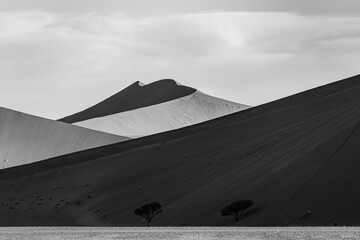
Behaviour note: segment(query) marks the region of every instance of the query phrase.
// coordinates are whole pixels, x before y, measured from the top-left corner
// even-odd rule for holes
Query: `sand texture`
[[[128,138],[113,135],[91,130],[72,125],[34,116],[4,108],[0,108],[0,165],[1,169],[29,163],[83,150],[127,140]]]
[[[66,117],[59,120],[60,121],[68,123],[72,123],[79,122],[94,118],[115,114],[120,112],[129,111],[169,101],[189,95],[196,91],[195,89],[188,87],[179,85],[178,83],[173,80],[167,79],[163,79],[147,85],[140,82],[136,82],[116,94],[93,106],[78,113]]]
[[[190,95],[169,101],[134,110],[128,111],[75,123],[73,124],[87,128],[132,138],[141,137],[180,128],[206,121],[229,114],[249,108],[248,106],[228,101],[210,96],[198,91],[191,94]]]
[[[152,220],[152,225],[177,226],[185,225],[196,226],[207,225],[230,226],[234,225],[243,226],[334,225],[359,225],[360,197],[360,127],[360,75],[352,78],[321,87],[286,98],[189,127],[79,152],[23,166],[2,170],[0,177],[0,225],[78,225],[103,226],[143,226],[146,222],[134,214],[134,209],[147,202],[158,201],[163,205],[164,212]],[[237,223],[230,217],[221,217],[220,210],[227,204],[243,198],[253,200],[256,204],[245,212]],[[313,214],[305,219],[301,217],[310,210]]]

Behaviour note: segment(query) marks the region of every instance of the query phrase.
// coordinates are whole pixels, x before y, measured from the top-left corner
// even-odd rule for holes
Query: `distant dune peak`
[[[140,87],[142,87],[146,85],[146,84],[143,83],[139,81],[137,82]]]
[[[179,86],[185,86],[183,85],[177,81],[174,82]]]
[[[164,87],[166,85],[175,85],[185,87],[189,87],[184,85],[173,79],[159,79],[161,80],[154,81],[150,83],[144,83],[140,81],[138,81],[131,85],[130,86],[137,84],[138,85],[141,87],[148,86],[152,86],[152,85],[156,87]]]
[[[138,81],[132,84],[126,88],[101,102],[80,112],[58,120],[60,121],[68,123],[73,123],[83,121],[97,117],[101,117],[126,111],[133,110],[169,101],[189,95],[195,92],[197,90],[190,87],[179,85],[172,79],[163,79],[147,84],[143,84],[142,82]]]
[[[94,106],[73,115],[59,120],[69,123],[95,130],[132,138],[150,135],[192,125],[243,110],[249,107],[245,105],[232,102],[207,95],[193,88],[184,85],[172,79],[163,79],[147,84],[138,81],[116,94]]]

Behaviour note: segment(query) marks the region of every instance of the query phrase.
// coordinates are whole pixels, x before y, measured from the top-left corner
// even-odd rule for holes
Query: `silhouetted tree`
[[[149,226],[152,219],[158,214],[162,212],[163,212],[161,204],[157,202],[151,202],[153,203],[143,205],[139,208],[136,209],[134,213],[139,216],[144,218],[147,222],[148,227]]]
[[[310,211],[308,211],[303,215],[298,219],[305,219],[309,218],[312,214],[312,211],[308,210]]]
[[[252,200],[240,200],[235,202],[234,202],[229,205],[225,206],[221,211],[222,216],[234,216],[235,220],[237,222],[244,211],[245,210],[255,204],[254,203]]]

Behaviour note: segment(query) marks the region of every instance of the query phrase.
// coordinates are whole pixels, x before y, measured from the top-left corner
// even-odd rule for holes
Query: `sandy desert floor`
[[[138,240],[166,240],[170,239],[175,240],[195,239],[202,240],[266,240],[301,240],[305,239],[310,240],[314,239],[319,240],[339,240],[343,239],[350,240],[356,240],[360,238],[360,228],[347,228],[343,227],[331,228],[318,228],[314,227],[294,228],[233,228],[207,227],[187,228],[189,227],[149,228],[88,228],[84,227],[76,228],[68,228],[50,227],[38,228],[0,228],[0,240],[8,239],[29,240],[59,240],[66,239],[71,240],[75,239],[98,240],[121,239]]]

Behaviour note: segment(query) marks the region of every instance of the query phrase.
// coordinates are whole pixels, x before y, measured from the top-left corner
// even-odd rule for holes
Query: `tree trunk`
[[[235,221],[237,222],[240,218],[243,212],[244,211],[239,211],[241,212],[236,212],[235,217]]]

